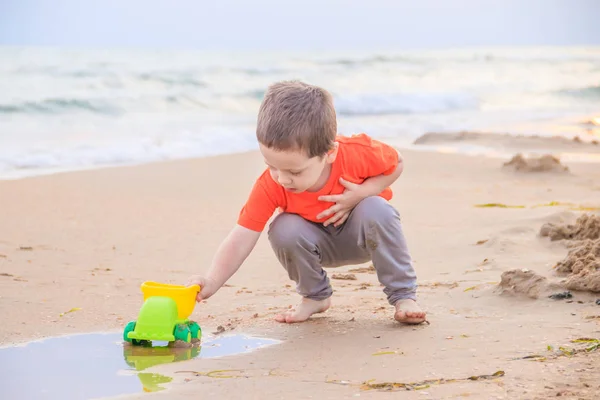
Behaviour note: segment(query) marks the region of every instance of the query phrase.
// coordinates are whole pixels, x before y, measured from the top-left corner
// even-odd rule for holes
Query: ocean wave
[[[63,67],[53,66],[21,66],[11,71],[11,73],[17,75],[36,76],[45,76],[57,78],[72,78],[79,79],[100,78],[113,77],[115,73],[105,67],[101,67],[101,68],[89,66],[88,68],[72,69],[67,69]]]
[[[222,73],[233,74],[238,74],[254,76],[275,75],[286,73],[291,71],[285,68],[279,67],[266,66],[244,67],[212,66],[201,71],[208,74],[218,74]]]
[[[265,91],[264,89],[259,89],[255,90],[252,90],[247,92],[242,95],[244,97],[249,97],[249,98],[262,101],[263,97],[264,97]]]
[[[172,110],[214,109],[223,111],[223,99],[237,104],[240,98],[250,99],[253,104],[262,100],[264,96],[264,89],[257,89],[237,94],[207,96],[203,94],[198,95],[190,93],[172,93],[150,94],[143,96],[120,97],[109,99],[61,98],[51,98],[34,101],[28,101],[11,104],[0,104],[0,114],[49,115],[62,115],[81,112],[109,116],[119,116],[132,112],[166,112],[165,106]],[[368,115],[413,114],[449,111],[465,109],[477,109],[479,103],[475,97],[464,94],[444,93],[440,94],[418,93],[400,94],[344,95],[335,97],[336,110],[339,115],[351,116]]]
[[[398,64],[421,65],[432,64],[439,65],[440,59],[442,59],[444,64],[454,64],[475,63],[492,64],[496,63],[535,64],[541,64],[550,62],[554,64],[566,64],[575,62],[596,63],[600,60],[600,51],[589,51],[582,53],[563,52],[557,51],[546,53],[531,53],[520,51],[515,51],[508,54],[504,52],[491,51],[479,51],[458,53],[451,56],[447,54],[438,54],[435,52],[426,52],[421,54],[385,55],[375,55],[367,57],[351,57],[320,60],[315,62],[318,65],[335,65],[352,67],[361,66],[370,66],[378,64],[387,64],[391,63]]]
[[[130,112],[166,112],[166,108],[173,110],[184,110],[205,109],[209,107],[209,102],[200,100],[200,97],[185,93],[152,94],[141,96],[118,97],[110,99],[52,98],[34,101],[28,101],[11,104],[0,104],[0,115],[5,114],[41,115],[47,116],[72,114],[81,112],[106,116],[121,116]]]
[[[595,100],[600,99],[600,84],[595,86],[590,86],[581,88],[573,89],[564,89],[559,91],[558,94],[566,95],[583,98],[587,99],[591,99]]]
[[[16,114],[20,113],[27,114],[58,114],[76,111],[82,111],[100,114],[113,115],[121,114],[122,110],[113,104],[103,100],[96,100],[65,98],[50,98],[38,101],[29,101],[12,104],[0,104],[0,114]]]
[[[248,68],[235,68],[231,70],[231,71],[249,75],[253,76],[270,75],[281,74],[289,71],[283,68],[267,67],[250,67]]]
[[[138,79],[142,81],[153,82],[157,82],[163,84],[167,86],[178,86],[200,88],[204,88],[208,86],[207,83],[195,77],[191,74],[181,73],[142,73],[137,76]]]
[[[51,66],[39,66],[37,67],[20,67],[11,72],[17,75],[34,75],[78,80],[93,79],[115,80],[130,79],[146,82],[153,82],[162,84],[168,87],[181,87],[204,88],[208,86],[206,82],[196,76],[198,71],[179,71],[175,70],[157,71],[153,71],[138,73],[127,73],[109,68],[92,68],[68,69]]]
[[[336,110],[339,115],[350,116],[373,115],[408,114],[434,113],[455,110],[468,109],[477,109],[479,101],[474,97],[466,94],[458,93],[443,93],[439,94],[431,93],[408,93],[404,94],[363,95],[349,96],[343,96],[339,97],[335,100]]]
[[[316,63],[322,65],[330,65],[353,66],[365,65],[366,66],[381,63],[395,63],[418,64],[423,64],[432,61],[422,57],[400,56],[389,56],[377,55],[372,57],[360,58],[345,58],[325,60]]]

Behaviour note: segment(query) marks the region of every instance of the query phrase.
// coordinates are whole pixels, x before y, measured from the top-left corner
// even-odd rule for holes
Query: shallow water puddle
[[[13,347],[0,348],[0,374],[2,381],[0,388],[0,398],[7,399],[87,399],[137,393],[143,391],[151,392],[165,389],[162,384],[170,382],[173,378],[153,373],[139,372],[156,365],[200,358],[210,358],[240,354],[280,342],[275,340],[236,335],[213,338],[203,338],[202,345],[189,348],[168,347],[165,342],[157,342],[151,347],[124,345],[121,333],[92,333],[50,338]]]

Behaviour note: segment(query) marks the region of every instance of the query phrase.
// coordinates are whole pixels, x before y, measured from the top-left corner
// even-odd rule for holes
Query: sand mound
[[[569,168],[560,163],[560,159],[552,155],[547,154],[537,157],[533,157],[526,159],[521,153],[517,153],[509,162],[504,163],[504,167],[519,172],[568,172]]]
[[[569,240],[568,244],[569,250],[568,254],[565,259],[561,261],[555,266],[558,273],[567,275],[565,286],[567,289],[585,291],[600,292],[600,216],[589,214],[585,214],[580,216],[574,224],[560,225],[550,223],[544,224],[540,230],[540,235],[544,237],[550,237],[551,240]]]
[[[549,237],[552,241],[565,239],[572,240],[582,240],[589,239],[594,240],[600,238],[600,216],[589,214],[583,214],[577,220],[575,224],[559,225],[551,223],[547,223],[542,226],[540,230],[540,235],[544,237]]]
[[[557,264],[556,268],[559,273],[569,274],[565,284],[566,289],[585,291],[600,292],[600,239],[593,240],[587,239],[573,245],[565,259]]]
[[[534,299],[537,299],[548,291],[549,285],[546,278],[531,271],[527,270],[516,269],[503,272],[501,276],[501,280],[499,287],[502,293],[508,293],[516,295],[522,294]]]
[[[589,214],[582,214],[575,223],[562,225],[554,223],[545,223],[540,230],[540,236],[548,237],[552,240],[568,240],[567,244],[569,251],[567,256],[555,266],[557,273],[567,276],[560,285],[550,283],[547,278],[528,270],[522,270],[518,269],[506,271],[502,273],[499,287],[502,293],[519,294],[536,299],[547,294],[552,290],[560,287],[576,291],[583,291],[600,292],[600,216]]]

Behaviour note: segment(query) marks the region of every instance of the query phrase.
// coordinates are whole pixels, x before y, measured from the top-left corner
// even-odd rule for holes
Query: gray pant
[[[338,227],[311,222],[295,214],[282,213],[275,217],[269,228],[268,235],[272,247],[278,259],[288,272],[290,279],[296,282],[296,289],[301,296],[316,300],[322,300],[332,296],[332,290],[327,274],[322,267],[338,267],[344,265],[360,264],[371,260],[389,303],[393,305],[400,299],[416,299],[416,276],[403,234],[399,215],[396,209],[384,199],[374,195],[363,200],[354,208],[345,223]]]

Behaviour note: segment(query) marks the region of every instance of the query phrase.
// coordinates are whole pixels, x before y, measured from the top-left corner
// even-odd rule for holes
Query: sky
[[[105,47],[229,49],[306,49],[390,47],[399,48],[436,48],[482,46],[559,45],[600,45],[600,0],[343,0],[95,0],[0,0],[0,45],[40,45],[74,47]]]

